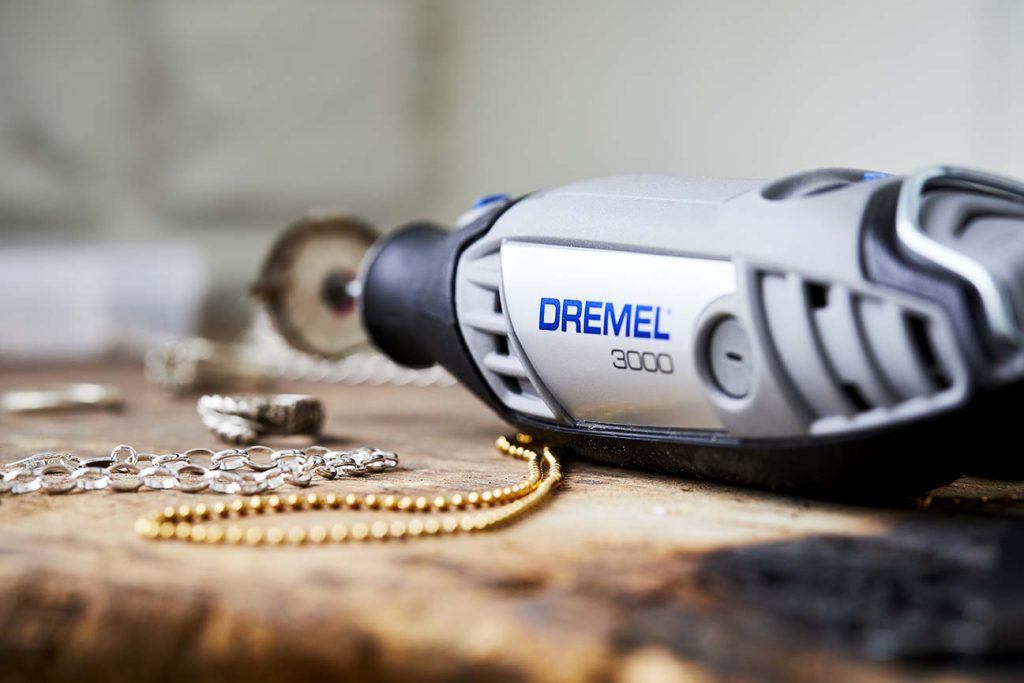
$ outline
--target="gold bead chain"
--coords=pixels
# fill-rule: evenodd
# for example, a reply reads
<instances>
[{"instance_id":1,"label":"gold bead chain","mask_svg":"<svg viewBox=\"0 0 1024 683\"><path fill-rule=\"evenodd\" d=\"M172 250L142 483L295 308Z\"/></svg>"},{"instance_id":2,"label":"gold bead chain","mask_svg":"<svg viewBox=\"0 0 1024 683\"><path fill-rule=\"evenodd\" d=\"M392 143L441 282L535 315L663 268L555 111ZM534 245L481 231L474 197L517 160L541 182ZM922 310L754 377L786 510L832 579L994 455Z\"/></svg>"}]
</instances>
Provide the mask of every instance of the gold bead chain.
<instances>
[{"instance_id":1,"label":"gold bead chain","mask_svg":"<svg viewBox=\"0 0 1024 683\"><path fill-rule=\"evenodd\" d=\"M345 495L316 493L243 497L224 503L171 506L136 520L135 529L141 537L157 540L178 540L205 544L292 545L397 540L409 538L480 532L517 520L542 503L562 480L561 465L549 448L544 446L539 453L528 446L533 439L527 435L518 434L514 442L503 436L498 438L494 445L501 454L528 462L528 476L514 485L491 489L426 497L397 496L390 494ZM256 526L218 523L213 520L275 512L306 510L312 509L378 510L414 513L437 513L472 510L478 511L402 521L344 524L261 528Z\"/></svg>"}]
</instances>

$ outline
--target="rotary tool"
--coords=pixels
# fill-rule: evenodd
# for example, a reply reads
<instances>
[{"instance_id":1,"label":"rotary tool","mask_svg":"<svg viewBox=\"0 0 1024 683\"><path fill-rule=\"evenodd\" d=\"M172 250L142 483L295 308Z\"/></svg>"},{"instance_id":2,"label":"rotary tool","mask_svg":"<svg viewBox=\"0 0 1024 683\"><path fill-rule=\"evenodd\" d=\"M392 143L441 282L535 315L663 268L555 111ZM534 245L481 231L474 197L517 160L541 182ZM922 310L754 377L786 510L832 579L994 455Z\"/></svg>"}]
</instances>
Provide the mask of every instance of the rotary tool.
<instances>
[{"instance_id":1,"label":"rotary tool","mask_svg":"<svg viewBox=\"0 0 1024 683\"><path fill-rule=\"evenodd\" d=\"M361 262L357 308L370 341L395 361L413 368L441 364L505 420L522 430L603 462L780 490L863 497L918 490L951 480L982 457L1014 458L1006 446L1024 370L1024 183L955 166L935 166L904 177L860 169L822 168L772 180L626 176L583 181L514 198L503 195L483 197L453 231L422 221L401 227L380 238Z\"/></svg>"}]
</instances>

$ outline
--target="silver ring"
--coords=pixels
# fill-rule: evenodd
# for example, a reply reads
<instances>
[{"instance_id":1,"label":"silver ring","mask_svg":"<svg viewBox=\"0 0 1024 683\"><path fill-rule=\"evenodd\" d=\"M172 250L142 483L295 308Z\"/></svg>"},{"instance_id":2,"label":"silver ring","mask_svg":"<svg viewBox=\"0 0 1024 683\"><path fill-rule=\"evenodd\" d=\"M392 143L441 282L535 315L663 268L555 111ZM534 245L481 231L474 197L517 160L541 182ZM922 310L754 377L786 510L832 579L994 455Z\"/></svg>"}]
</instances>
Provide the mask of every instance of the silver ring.
<instances>
[{"instance_id":1,"label":"silver ring","mask_svg":"<svg viewBox=\"0 0 1024 683\"><path fill-rule=\"evenodd\" d=\"M197 401L197 410L204 424L221 440L234 444L249 444L266 435L301 435L318 436L324 422L324 410L321 402L312 396L293 394L275 395L247 395L239 396L205 395Z\"/></svg>"}]
</instances>

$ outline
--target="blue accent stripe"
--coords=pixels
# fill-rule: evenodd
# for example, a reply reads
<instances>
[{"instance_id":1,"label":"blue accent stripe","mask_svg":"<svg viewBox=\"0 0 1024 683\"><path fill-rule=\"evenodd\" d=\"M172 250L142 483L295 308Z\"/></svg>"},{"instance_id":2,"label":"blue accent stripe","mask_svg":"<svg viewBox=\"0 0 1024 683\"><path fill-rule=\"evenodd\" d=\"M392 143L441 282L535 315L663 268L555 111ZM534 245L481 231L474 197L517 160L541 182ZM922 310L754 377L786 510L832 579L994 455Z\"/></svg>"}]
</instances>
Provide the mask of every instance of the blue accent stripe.
<instances>
[{"instance_id":1,"label":"blue accent stripe","mask_svg":"<svg viewBox=\"0 0 1024 683\"><path fill-rule=\"evenodd\" d=\"M479 197L473 202L472 207L474 209L489 205L498 202L506 201L510 199L510 195L503 193L497 193Z\"/></svg>"}]
</instances>

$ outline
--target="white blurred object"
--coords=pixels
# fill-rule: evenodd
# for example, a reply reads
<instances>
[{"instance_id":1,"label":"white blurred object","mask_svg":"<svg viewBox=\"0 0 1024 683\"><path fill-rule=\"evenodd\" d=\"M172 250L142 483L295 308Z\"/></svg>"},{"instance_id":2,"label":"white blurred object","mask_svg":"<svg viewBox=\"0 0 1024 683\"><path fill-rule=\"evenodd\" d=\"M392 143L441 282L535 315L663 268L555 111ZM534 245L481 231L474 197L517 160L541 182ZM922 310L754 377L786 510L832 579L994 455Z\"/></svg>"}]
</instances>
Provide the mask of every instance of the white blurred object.
<instances>
[{"instance_id":1,"label":"white blurred object","mask_svg":"<svg viewBox=\"0 0 1024 683\"><path fill-rule=\"evenodd\" d=\"M12 247L0 249L0 358L7 360L81 360L95 358L124 346L131 339L166 335L179 336L191 334L207 286L208 274L205 262L198 250L183 244L153 243L124 245Z\"/></svg>"}]
</instances>

